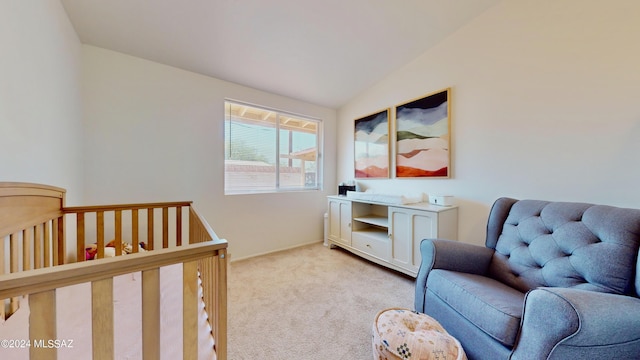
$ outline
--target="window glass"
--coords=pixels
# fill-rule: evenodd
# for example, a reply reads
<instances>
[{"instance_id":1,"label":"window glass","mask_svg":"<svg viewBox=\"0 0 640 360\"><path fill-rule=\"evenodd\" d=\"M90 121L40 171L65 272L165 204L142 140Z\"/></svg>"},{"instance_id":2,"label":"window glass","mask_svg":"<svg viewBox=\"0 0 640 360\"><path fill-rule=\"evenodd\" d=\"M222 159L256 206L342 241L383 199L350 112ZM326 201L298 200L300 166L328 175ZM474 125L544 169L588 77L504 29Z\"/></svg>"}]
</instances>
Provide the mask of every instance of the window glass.
<instances>
[{"instance_id":1,"label":"window glass","mask_svg":"<svg viewBox=\"0 0 640 360\"><path fill-rule=\"evenodd\" d=\"M225 194L238 194L295 190L318 189L319 139L320 121L286 113L235 102L227 101L225 105Z\"/></svg>"}]
</instances>

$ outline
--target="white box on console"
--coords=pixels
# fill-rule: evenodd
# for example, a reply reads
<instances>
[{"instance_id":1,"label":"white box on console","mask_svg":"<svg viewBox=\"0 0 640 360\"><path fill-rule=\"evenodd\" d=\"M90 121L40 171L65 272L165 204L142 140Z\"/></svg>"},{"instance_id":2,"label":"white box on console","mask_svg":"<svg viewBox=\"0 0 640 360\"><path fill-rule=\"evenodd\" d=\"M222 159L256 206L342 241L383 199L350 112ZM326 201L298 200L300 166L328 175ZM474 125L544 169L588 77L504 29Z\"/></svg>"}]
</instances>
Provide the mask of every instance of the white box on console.
<instances>
[{"instance_id":1,"label":"white box on console","mask_svg":"<svg viewBox=\"0 0 640 360\"><path fill-rule=\"evenodd\" d=\"M443 206L452 206L453 204L453 196L447 195L429 195L429 201L431 204Z\"/></svg>"}]
</instances>

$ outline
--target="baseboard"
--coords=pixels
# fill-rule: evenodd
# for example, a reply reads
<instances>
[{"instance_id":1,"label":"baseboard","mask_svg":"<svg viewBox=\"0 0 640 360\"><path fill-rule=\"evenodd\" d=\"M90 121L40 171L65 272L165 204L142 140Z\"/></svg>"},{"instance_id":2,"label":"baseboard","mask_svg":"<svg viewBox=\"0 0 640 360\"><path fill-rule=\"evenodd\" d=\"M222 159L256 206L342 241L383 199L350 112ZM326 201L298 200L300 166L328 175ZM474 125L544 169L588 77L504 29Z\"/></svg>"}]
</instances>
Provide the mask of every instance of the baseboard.
<instances>
[{"instance_id":1,"label":"baseboard","mask_svg":"<svg viewBox=\"0 0 640 360\"><path fill-rule=\"evenodd\" d=\"M233 262L250 259L256 257L271 254L289 250L297 248L311 245L321 243L325 240L320 240L318 241L314 241L306 243L300 244L295 245L290 247L282 248L275 250L265 252L243 257L231 259L229 262Z\"/></svg>"}]
</instances>

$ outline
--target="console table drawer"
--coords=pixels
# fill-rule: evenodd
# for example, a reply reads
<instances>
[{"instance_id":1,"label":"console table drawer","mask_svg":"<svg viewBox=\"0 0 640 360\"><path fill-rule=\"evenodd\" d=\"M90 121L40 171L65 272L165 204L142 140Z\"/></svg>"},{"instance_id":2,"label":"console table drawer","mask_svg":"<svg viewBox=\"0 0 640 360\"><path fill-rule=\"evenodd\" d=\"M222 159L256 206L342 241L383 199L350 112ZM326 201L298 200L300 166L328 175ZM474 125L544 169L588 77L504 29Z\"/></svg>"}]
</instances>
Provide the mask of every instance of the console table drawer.
<instances>
[{"instance_id":1,"label":"console table drawer","mask_svg":"<svg viewBox=\"0 0 640 360\"><path fill-rule=\"evenodd\" d=\"M352 233L352 246L361 251L381 259L388 261L390 260L391 248L391 244L389 239L387 233L376 231L357 231Z\"/></svg>"}]
</instances>

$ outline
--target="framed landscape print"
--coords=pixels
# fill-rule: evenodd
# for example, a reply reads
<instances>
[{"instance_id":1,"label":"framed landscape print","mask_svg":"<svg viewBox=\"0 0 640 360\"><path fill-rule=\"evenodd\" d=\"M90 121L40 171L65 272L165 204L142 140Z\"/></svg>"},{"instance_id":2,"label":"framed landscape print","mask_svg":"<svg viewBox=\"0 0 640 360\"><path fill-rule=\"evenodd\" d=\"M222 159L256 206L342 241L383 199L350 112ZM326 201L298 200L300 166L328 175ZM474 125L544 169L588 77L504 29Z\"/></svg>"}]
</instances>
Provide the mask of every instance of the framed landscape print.
<instances>
[{"instance_id":1,"label":"framed landscape print","mask_svg":"<svg viewBox=\"0 0 640 360\"><path fill-rule=\"evenodd\" d=\"M382 111L354 120L354 142L355 178L388 178L390 165L389 144L389 127L390 123L389 118L390 109L386 109Z\"/></svg>"},{"instance_id":2,"label":"framed landscape print","mask_svg":"<svg viewBox=\"0 0 640 360\"><path fill-rule=\"evenodd\" d=\"M450 163L451 137L450 104L450 88L443 90L395 107L396 119L396 178L415 177L450 177L451 169Z\"/></svg>"}]
</instances>

